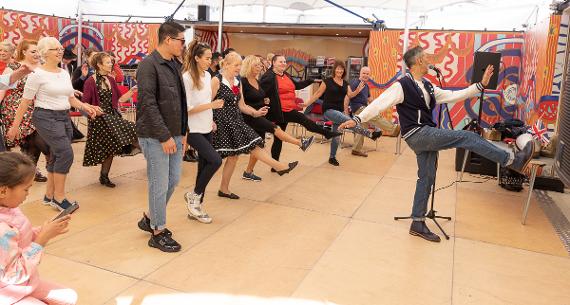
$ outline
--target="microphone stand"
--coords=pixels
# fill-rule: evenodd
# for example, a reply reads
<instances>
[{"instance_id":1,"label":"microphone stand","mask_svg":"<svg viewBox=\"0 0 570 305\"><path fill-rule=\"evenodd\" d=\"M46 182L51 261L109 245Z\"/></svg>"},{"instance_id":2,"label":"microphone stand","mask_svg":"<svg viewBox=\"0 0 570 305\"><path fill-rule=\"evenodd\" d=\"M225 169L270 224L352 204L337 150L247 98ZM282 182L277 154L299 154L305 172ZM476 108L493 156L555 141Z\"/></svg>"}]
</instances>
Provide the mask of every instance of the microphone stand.
<instances>
[{"instance_id":1,"label":"microphone stand","mask_svg":"<svg viewBox=\"0 0 570 305\"><path fill-rule=\"evenodd\" d=\"M433 209L434 207L436 184L437 171L438 165L439 153L436 154L434 180L431 192L431 199L430 208L428 212L426 213L425 218L431 219L436 225L442 233L447 240L451 239L448 234L447 234L438 222L437 219L444 219L449 221L453 218L449 217L436 215L437 211ZM447 104L440 104L438 119L438 128L441 128L443 112L443 107L446 107L452 129L453 129L453 125ZM441 89L442 85L442 76L440 72L434 69L436 72L439 83ZM410 215L405 217L394 217L394 220L409 219L413 218Z\"/></svg>"}]
</instances>

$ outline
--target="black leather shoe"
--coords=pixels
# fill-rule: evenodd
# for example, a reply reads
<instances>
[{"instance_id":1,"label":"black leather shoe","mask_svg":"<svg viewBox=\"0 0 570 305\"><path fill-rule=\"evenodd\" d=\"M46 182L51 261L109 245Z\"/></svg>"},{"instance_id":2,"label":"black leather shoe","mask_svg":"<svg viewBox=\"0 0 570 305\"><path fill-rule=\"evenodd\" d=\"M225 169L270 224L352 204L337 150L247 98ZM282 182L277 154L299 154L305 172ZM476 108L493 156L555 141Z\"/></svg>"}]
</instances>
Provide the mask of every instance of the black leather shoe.
<instances>
[{"instance_id":1,"label":"black leather shoe","mask_svg":"<svg viewBox=\"0 0 570 305\"><path fill-rule=\"evenodd\" d=\"M425 221L413 221L411 225L409 233L414 236L418 236L426 240L433 242L439 242L441 241L440 237L436 234L431 232L425 223Z\"/></svg>"},{"instance_id":2,"label":"black leather shoe","mask_svg":"<svg viewBox=\"0 0 570 305\"><path fill-rule=\"evenodd\" d=\"M288 164L289 168L281 171L276 171L278 175L279 174L281 176L290 172L298 165L298 161L295 161Z\"/></svg>"},{"instance_id":3,"label":"black leather shoe","mask_svg":"<svg viewBox=\"0 0 570 305\"><path fill-rule=\"evenodd\" d=\"M233 193L228 194L221 191L218 191L218 196L220 197L232 199L236 200L241 198L237 195Z\"/></svg>"},{"instance_id":4,"label":"black leather shoe","mask_svg":"<svg viewBox=\"0 0 570 305\"><path fill-rule=\"evenodd\" d=\"M116 187L116 185L110 181L110 180L108 176L109 175L105 175L101 174L99 180L101 185L103 185L107 187L112 188Z\"/></svg>"},{"instance_id":5,"label":"black leather shoe","mask_svg":"<svg viewBox=\"0 0 570 305\"><path fill-rule=\"evenodd\" d=\"M382 131L374 131L373 133L372 131L371 138L374 141L380 137L382 136Z\"/></svg>"},{"instance_id":6,"label":"black leather shoe","mask_svg":"<svg viewBox=\"0 0 570 305\"><path fill-rule=\"evenodd\" d=\"M37 170L34 178L35 183L36 182L47 182L48 179L40 172L38 171Z\"/></svg>"},{"instance_id":7,"label":"black leather shoe","mask_svg":"<svg viewBox=\"0 0 570 305\"><path fill-rule=\"evenodd\" d=\"M338 166L340 165L337 159L335 158L329 158L328 163L334 166Z\"/></svg>"},{"instance_id":8,"label":"black leather shoe","mask_svg":"<svg viewBox=\"0 0 570 305\"><path fill-rule=\"evenodd\" d=\"M324 135L326 139L330 139L334 137L342 136L342 132L335 131L337 132L327 130L325 129L326 131Z\"/></svg>"},{"instance_id":9,"label":"black leather shoe","mask_svg":"<svg viewBox=\"0 0 570 305\"><path fill-rule=\"evenodd\" d=\"M525 175L524 171L528 164L532 159L532 155L533 155L535 148L534 144L535 145L534 141L529 141L524 147L523 149L515 154L515 157L512 163L508 166L507 167L521 174Z\"/></svg>"},{"instance_id":10,"label":"black leather shoe","mask_svg":"<svg viewBox=\"0 0 570 305\"><path fill-rule=\"evenodd\" d=\"M154 232L151 227L150 220L143 212L143 217L138 223L138 228L142 230L150 233L153 234ZM168 235L171 236L172 236L172 232L169 230L165 228L163 232Z\"/></svg>"},{"instance_id":11,"label":"black leather shoe","mask_svg":"<svg viewBox=\"0 0 570 305\"><path fill-rule=\"evenodd\" d=\"M181 245L177 242L170 236L164 231L160 233L155 235L153 234L149 240L148 245L151 247L157 248L162 251L165 252L177 252L181 250Z\"/></svg>"}]
</instances>

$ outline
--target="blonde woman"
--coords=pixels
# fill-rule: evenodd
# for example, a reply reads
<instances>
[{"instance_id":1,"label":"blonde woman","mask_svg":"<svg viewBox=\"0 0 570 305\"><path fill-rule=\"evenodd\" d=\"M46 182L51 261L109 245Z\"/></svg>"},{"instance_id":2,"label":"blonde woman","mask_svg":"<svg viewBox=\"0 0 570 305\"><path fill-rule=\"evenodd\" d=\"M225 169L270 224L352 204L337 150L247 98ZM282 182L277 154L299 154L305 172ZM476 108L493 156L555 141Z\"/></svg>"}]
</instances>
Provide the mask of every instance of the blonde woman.
<instances>
[{"instance_id":1,"label":"blonde woman","mask_svg":"<svg viewBox=\"0 0 570 305\"><path fill-rule=\"evenodd\" d=\"M101 109L81 102L74 97L74 92L68 72L58 67L62 60L64 49L57 39L52 37L45 37L39 40L37 47L44 63L28 76L19 108L16 113L13 125L8 132L7 138L11 140L15 139L19 132L18 128L30 104L34 104L32 119L37 131L50 148L50 157L47 163L48 178L44 202L60 210L70 207L72 203L66 198L65 189L65 180L73 162L74 154L71 146L72 132L72 124L69 114L69 109L73 107L85 112L92 118L101 113Z\"/></svg>"},{"instance_id":2,"label":"blonde woman","mask_svg":"<svg viewBox=\"0 0 570 305\"><path fill-rule=\"evenodd\" d=\"M242 113L255 117L260 117L267 114L267 106L255 109L245 104L240 84L236 77L239 75L242 62L241 56L235 52L230 52L222 62L222 72L212 79L212 94L214 98L225 100L222 108L213 110L214 120L218 128L214 136L214 147L221 157L227 159L223 170L221 186L217 196L233 199L240 199L237 195L229 192L229 182L233 173L239 155L249 153L259 160L274 168L280 176L290 172L299 162L294 162L287 164L274 160L263 150L264 140L250 127L244 121Z\"/></svg>"},{"instance_id":3,"label":"blonde woman","mask_svg":"<svg viewBox=\"0 0 570 305\"><path fill-rule=\"evenodd\" d=\"M258 78L262 70L262 64L260 58L256 56L251 55L244 58L240 74L241 75L243 95L246 104L257 110L269 105L270 100L266 96L265 91L259 86ZM243 116L246 123L259 134L261 138L265 138L265 133L269 133L273 134L280 140L299 146L301 150L305 151L310 147L314 140L314 136L298 139L288 134L275 124L263 116L258 117L254 117L244 113ZM243 179L260 182L262 179L253 173L254 168L257 160L253 155L250 155L250 159L247 167L242 176Z\"/></svg>"}]
</instances>

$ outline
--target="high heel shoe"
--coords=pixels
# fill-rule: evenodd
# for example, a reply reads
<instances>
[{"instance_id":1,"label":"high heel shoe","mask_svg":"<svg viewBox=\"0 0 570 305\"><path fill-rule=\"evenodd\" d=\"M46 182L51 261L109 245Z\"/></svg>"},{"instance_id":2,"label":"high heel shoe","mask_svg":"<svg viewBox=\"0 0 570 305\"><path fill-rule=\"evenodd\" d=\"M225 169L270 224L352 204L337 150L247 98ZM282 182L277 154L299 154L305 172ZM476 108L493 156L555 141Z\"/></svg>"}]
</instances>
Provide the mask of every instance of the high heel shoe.
<instances>
[{"instance_id":1,"label":"high heel shoe","mask_svg":"<svg viewBox=\"0 0 570 305\"><path fill-rule=\"evenodd\" d=\"M283 170L279 171L277 171L275 172L281 176L290 172L298 165L298 161L295 161L288 164L289 165L288 169Z\"/></svg>"},{"instance_id":2,"label":"high heel shoe","mask_svg":"<svg viewBox=\"0 0 570 305\"><path fill-rule=\"evenodd\" d=\"M112 188L116 187L116 185L110 181L110 180L108 176L109 175L105 175L101 174L99 180L101 185L103 185L107 187Z\"/></svg>"}]
</instances>

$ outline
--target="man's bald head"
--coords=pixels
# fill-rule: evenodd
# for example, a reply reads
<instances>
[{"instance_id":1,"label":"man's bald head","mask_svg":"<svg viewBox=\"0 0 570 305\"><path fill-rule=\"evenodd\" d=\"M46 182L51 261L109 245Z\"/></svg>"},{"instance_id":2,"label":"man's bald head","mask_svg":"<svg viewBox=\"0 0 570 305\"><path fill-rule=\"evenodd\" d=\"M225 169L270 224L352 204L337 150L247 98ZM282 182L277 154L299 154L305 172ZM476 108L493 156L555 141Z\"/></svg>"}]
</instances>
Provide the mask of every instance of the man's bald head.
<instances>
[{"instance_id":1,"label":"man's bald head","mask_svg":"<svg viewBox=\"0 0 570 305\"><path fill-rule=\"evenodd\" d=\"M369 80L371 71L369 67L367 66L363 66L360 71L360 75L359 79L362 81L367 81Z\"/></svg>"}]
</instances>

